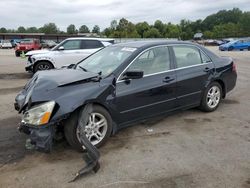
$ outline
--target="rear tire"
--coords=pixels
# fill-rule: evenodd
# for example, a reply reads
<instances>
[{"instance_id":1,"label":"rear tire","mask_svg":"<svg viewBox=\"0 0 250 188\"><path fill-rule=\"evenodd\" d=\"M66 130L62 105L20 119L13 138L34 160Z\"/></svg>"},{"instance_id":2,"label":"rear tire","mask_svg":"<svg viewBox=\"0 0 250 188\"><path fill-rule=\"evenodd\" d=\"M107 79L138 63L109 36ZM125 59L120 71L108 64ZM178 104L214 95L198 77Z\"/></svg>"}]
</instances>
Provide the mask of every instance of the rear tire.
<instances>
[{"instance_id":1,"label":"rear tire","mask_svg":"<svg viewBox=\"0 0 250 188\"><path fill-rule=\"evenodd\" d=\"M212 82L205 90L201 101L200 108L202 111L209 112L215 111L218 107L222 98L223 92L222 94L222 89L221 85L217 82Z\"/></svg>"},{"instance_id":2,"label":"rear tire","mask_svg":"<svg viewBox=\"0 0 250 188\"><path fill-rule=\"evenodd\" d=\"M53 69L53 65L49 62L45 61L41 61L37 63L34 68L33 72L36 73L37 71L48 70Z\"/></svg>"},{"instance_id":3,"label":"rear tire","mask_svg":"<svg viewBox=\"0 0 250 188\"><path fill-rule=\"evenodd\" d=\"M250 45L248 48L248 51L250 51Z\"/></svg>"},{"instance_id":4,"label":"rear tire","mask_svg":"<svg viewBox=\"0 0 250 188\"><path fill-rule=\"evenodd\" d=\"M73 148L79 151L83 151L82 145L80 144L78 132L78 119L82 117L80 117L81 115L80 110L74 112L66 121L64 125L64 133L67 141L71 146ZM110 136L112 131L112 119L110 115L107 110L102 107L98 105L93 105L92 112L90 113L98 114L101 116L99 117L104 117L104 120L107 124L105 128L105 131L102 132L100 128L99 129L102 134L103 132L103 134L99 142L94 142L94 140L91 140L91 143L97 147L99 147L105 143ZM96 136L89 137L87 135L89 134L87 128L85 129L86 133L86 135L90 140L91 138ZM88 128L89 126L89 121L88 123ZM99 121L95 122L98 123Z\"/></svg>"}]
</instances>

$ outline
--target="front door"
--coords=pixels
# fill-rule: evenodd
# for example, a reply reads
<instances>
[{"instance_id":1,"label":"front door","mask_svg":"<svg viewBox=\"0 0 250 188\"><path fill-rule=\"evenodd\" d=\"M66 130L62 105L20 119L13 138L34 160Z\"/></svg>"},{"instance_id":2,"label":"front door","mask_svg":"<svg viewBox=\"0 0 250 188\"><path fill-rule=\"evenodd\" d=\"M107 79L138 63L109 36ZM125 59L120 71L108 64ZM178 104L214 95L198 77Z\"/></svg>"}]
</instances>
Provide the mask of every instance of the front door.
<instances>
[{"instance_id":1,"label":"front door","mask_svg":"<svg viewBox=\"0 0 250 188\"><path fill-rule=\"evenodd\" d=\"M160 47L156 47L148 50L143 53L132 62L124 72L129 71L139 70L144 72L143 78L138 79L126 80L122 80L122 74L117 83L116 88L116 97L115 102L119 112L120 117L118 123L120 124L128 122L132 122L140 119L150 117L170 110L175 108L175 99L176 79L176 75L174 70L172 70L172 65L170 60L169 49L165 45Z\"/></svg>"},{"instance_id":2,"label":"front door","mask_svg":"<svg viewBox=\"0 0 250 188\"><path fill-rule=\"evenodd\" d=\"M83 51L81 48L81 40L67 40L66 42L61 45L64 47L64 50L58 50L54 52L55 54L54 53L55 64L56 68L59 68L66 64L75 64L79 62L79 61L85 57L82 51Z\"/></svg>"}]
</instances>

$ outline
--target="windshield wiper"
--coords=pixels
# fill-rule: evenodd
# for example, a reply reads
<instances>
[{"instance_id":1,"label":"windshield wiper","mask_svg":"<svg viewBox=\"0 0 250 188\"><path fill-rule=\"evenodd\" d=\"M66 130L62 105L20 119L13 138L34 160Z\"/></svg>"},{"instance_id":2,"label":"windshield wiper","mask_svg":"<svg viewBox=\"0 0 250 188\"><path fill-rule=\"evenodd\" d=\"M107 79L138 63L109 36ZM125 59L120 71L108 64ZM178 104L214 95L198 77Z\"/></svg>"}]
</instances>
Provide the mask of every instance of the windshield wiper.
<instances>
[{"instance_id":1,"label":"windshield wiper","mask_svg":"<svg viewBox=\"0 0 250 188\"><path fill-rule=\"evenodd\" d=\"M83 70L83 71L87 72L89 71L85 68L80 66L77 66Z\"/></svg>"}]
</instances>

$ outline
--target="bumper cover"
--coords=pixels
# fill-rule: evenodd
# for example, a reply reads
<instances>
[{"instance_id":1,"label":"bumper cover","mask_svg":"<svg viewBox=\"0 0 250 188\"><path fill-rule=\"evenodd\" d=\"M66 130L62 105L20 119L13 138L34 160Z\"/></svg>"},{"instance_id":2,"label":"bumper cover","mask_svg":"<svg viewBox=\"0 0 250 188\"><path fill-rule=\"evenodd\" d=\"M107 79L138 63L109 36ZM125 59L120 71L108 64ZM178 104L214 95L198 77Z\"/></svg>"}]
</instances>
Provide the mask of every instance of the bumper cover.
<instances>
[{"instance_id":1,"label":"bumper cover","mask_svg":"<svg viewBox=\"0 0 250 188\"><path fill-rule=\"evenodd\" d=\"M33 70L33 65L29 65L25 67L25 71L32 72Z\"/></svg>"},{"instance_id":2,"label":"bumper cover","mask_svg":"<svg viewBox=\"0 0 250 188\"><path fill-rule=\"evenodd\" d=\"M36 150L44 152L49 152L52 150L53 140L55 134L55 130L54 126L48 126L46 125L42 127L38 127L40 128L30 126L23 123L21 123L18 129L19 129L19 131L29 135L30 137L31 143L34 147Z\"/></svg>"}]
</instances>

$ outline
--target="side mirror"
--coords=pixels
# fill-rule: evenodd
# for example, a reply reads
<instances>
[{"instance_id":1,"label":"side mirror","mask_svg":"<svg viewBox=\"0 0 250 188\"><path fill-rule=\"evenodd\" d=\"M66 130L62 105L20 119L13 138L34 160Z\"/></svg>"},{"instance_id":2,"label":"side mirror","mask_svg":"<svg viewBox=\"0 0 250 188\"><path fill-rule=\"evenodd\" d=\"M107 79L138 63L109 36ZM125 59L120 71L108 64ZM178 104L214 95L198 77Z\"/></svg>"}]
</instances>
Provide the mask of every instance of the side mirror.
<instances>
[{"instance_id":1,"label":"side mirror","mask_svg":"<svg viewBox=\"0 0 250 188\"><path fill-rule=\"evenodd\" d=\"M143 72L143 71L136 70L134 71L128 71L123 74L123 80L132 79L138 79L142 78L144 73Z\"/></svg>"},{"instance_id":2,"label":"side mirror","mask_svg":"<svg viewBox=\"0 0 250 188\"><path fill-rule=\"evenodd\" d=\"M57 49L60 51L64 50L64 48L65 47L61 46Z\"/></svg>"}]
</instances>

